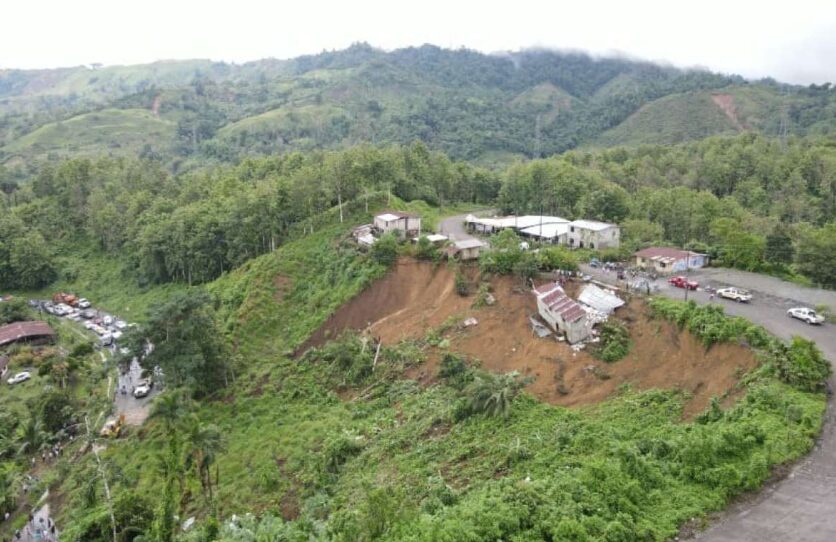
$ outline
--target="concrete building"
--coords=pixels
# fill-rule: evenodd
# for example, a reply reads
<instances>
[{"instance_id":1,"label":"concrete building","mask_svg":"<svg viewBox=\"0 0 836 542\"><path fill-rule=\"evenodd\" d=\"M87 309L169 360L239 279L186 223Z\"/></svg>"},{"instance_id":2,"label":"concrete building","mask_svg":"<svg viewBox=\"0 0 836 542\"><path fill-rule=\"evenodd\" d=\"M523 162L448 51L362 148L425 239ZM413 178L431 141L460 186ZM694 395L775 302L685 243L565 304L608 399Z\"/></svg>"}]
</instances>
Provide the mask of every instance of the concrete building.
<instances>
[{"instance_id":1,"label":"concrete building","mask_svg":"<svg viewBox=\"0 0 836 542\"><path fill-rule=\"evenodd\" d=\"M568 246L572 248L586 248L595 249L618 248L620 245L620 229L617 225L613 224L590 220L576 220L569 223L568 242Z\"/></svg>"},{"instance_id":2,"label":"concrete building","mask_svg":"<svg viewBox=\"0 0 836 542\"><path fill-rule=\"evenodd\" d=\"M392 232L401 237L414 236L420 236L421 232L421 218L417 214L395 211L388 211L374 216L374 228L381 233L387 233Z\"/></svg>"},{"instance_id":3,"label":"concrete building","mask_svg":"<svg viewBox=\"0 0 836 542\"><path fill-rule=\"evenodd\" d=\"M568 342L574 344L587 338L590 333L590 329L587 312L577 303L568 297L560 285L555 282L546 284L533 290L537 300L538 311L541 317L553 330L564 334Z\"/></svg>"},{"instance_id":4,"label":"concrete building","mask_svg":"<svg viewBox=\"0 0 836 542\"><path fill-rule=\"evenodd\" d=\"M465 240L457 241L450 247L449 255L463 261L478 259L482 249L486 246L486 244L476 239L469 239Z\"/></svg>"},{"instance_id":5,"label":"concrete building","mask_svg":"<svg viewBox=\"0 0 836 542\"><path fill-rule=\"evenodd\" d=\"M634 254L634 265L645 270L654 271L664 275L683 272L692 269L698 269L708 265L709 259L707 255L689 251L666 247L650 247L639 251Z\"/></svg>"}]
</instances>

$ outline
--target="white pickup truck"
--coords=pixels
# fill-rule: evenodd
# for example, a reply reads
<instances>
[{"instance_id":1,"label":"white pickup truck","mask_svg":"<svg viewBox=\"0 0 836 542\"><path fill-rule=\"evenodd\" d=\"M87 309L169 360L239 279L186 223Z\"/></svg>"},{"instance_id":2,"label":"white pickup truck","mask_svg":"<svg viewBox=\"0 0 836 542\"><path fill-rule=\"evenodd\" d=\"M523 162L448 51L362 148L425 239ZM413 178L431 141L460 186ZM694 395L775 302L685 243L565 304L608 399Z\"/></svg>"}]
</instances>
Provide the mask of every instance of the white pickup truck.
<instances>
[{"instance_id":1,"label":"white pickup truck","mask_svg":"<svg viewBox=\"0 0 836 542\"><path fill-rule=\"evenodd\" d=\"M787 311L787 316L798 319L812 325L821 325L826 319L822 316L817 314L813 309L800 307L796 308L792 308Z\"/></svg>"},{"instance_id":2,"label":"white pickup truck","mask_svg":"<svg viewBox=\"0 0 836 542\"><path fill-rule=\"evenodd\" d=\"M747 302L751 301L752 297L751 293L745 290L737 288L731 287L726 288L718 289L716 293L720 297L732 300L739 302Z\"/></svg>"}]
</instances>

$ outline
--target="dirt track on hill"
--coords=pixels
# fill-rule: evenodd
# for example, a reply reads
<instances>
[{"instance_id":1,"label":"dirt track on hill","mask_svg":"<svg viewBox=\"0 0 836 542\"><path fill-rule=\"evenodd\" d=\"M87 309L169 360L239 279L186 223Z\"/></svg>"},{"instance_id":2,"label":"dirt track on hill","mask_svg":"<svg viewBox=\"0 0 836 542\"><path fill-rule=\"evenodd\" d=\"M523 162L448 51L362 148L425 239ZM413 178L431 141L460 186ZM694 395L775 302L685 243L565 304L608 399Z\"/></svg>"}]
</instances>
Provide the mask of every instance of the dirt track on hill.
<instances>
[{"instance_id":1,"label":"dirt track on hill","mask_svg":"<svg viewBox=\"0 0 836 542\"><path fill-rule=\"evenodd\" d=\"M535 299L529 290L521 287L518 280L508 277L497 277L492 282L496 305L472 308L475 296L461 297L454 290L454 271L445 265L440 266L403 259L388 274L343 306L313 335L302 349L321 344L345 329L364 331L391 345L405 339L422 338L452 318L459 322L472 315L479 321L474 327L453 326L443 335L450 342L449 350L479 361L484 368L496 372L518 371L522 374L535 377L527 390L542 400L562 406L578 406L596 403L617 392L622 384L628 383L639 389L681 389L691 395L685 406L685 418L705 410L712 397L735 398L734 387L740 375L758 364L750 350L735 344L720 344L706 350L696 338L668 323L647 319L643 301L635 299L617 315L630 329L633 345L627 358L608 365L584 351L576 352L568 345L553 338L539 339L532 333L528 317L537 313ZM408 375L428 385L434 382L442 350L431 349L426 363L412 369ZM477 272L472 268L470 278L475 283Z\"/></svg>"}]
</instances>

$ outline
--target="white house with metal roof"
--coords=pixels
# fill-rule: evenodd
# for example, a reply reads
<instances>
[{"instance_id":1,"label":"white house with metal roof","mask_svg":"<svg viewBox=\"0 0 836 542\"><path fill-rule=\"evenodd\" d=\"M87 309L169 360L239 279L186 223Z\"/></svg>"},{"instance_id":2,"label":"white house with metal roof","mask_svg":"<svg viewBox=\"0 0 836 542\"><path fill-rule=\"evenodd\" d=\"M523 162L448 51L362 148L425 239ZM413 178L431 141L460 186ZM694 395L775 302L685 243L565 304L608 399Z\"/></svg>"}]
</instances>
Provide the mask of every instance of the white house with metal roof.
<instances>
[{"instance_id":1,"label":"white house with metal roof","mask_svg":"<svg viewBox=\"0 0 836 542\"><path fill-rule=\"evenodd\" d=\"M587 248L594 249L617 248L620 246L620 229L617 225L608 223L590 220L576 220L569 223L569 231L567 236L568 242L568 246L572 248Z\"/></svg>"},{"instance_id":2,"label":"white house with metal roof","mask_svg":"<svg viewBox=\"0 0 836 542\"><path fill-rule=\"evenodd\" d=\"M543 319L553 329L564 334L568 342L574 344L587 338L590 333L590 329L587 312L577 303L566 295L562 287L556 282L546 284L534 289L533 292L537 299L538 312Z\"/></svg>"},{"instance_id":3,"label":"white house with metal roof","mask_svg":"<svg viewBox=\"0 0 836 542\"><path fill-rule=\"evenodd\" d=\"M416 235L420 236L421 232L421 218L417 214L395 211L388 211L374 216L374 228L381 233L386 233L393 232L402 237Z\"/></svg>"}]
</instances>

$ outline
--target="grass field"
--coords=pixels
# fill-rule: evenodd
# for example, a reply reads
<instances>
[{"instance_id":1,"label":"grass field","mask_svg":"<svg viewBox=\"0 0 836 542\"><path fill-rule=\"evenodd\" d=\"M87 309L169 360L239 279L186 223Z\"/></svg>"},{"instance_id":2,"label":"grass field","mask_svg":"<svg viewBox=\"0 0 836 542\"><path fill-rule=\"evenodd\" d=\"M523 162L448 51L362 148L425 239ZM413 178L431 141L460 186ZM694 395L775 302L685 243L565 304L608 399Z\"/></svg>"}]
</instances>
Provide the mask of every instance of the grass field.
<instances>
[{"instance_id":1,"label":"grass field","mask_svg":"<svg viewBox=\"0 0 836 542\"><path fill-rule=\"evenodd\" d=\"M48 124L12 142L1 149L5 154L29 157L43 157L48 154L53 153L60 155L98 155L103 152L118 154L137 154L146 144L158 151L168 151L173 144L175 135L175 125L171 122L156 117L149 111L137 109L106 109L73 117L65 121Z\"/></svg>"}]
</instances>

